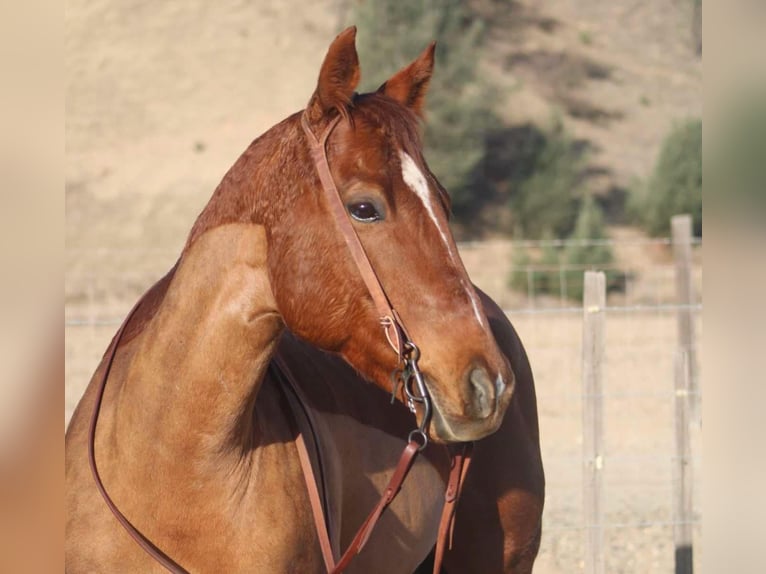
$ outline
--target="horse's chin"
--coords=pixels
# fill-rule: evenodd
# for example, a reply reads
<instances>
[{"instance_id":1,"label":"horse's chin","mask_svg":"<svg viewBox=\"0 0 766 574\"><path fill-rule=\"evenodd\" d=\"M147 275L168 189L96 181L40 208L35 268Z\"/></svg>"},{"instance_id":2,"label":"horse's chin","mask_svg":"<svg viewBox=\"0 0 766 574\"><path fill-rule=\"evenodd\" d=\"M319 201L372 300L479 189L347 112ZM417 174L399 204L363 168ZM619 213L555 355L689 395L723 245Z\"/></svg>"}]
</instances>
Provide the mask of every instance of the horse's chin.
<instances>
[{"instance_id":1,"label":"horse's chin","mask_svg":"<svg viewBox=\"0 0 766 574\"><path fill-rule=\"evenodd\" d=\"M447 444L475 441L491 435L499 429L503 418L501 412L496 412L488 418L480 420L473 420L462 417L450 417L444 415L435 403L429 430L429 439L436 443Z\"/></svg>"}]
</instances>

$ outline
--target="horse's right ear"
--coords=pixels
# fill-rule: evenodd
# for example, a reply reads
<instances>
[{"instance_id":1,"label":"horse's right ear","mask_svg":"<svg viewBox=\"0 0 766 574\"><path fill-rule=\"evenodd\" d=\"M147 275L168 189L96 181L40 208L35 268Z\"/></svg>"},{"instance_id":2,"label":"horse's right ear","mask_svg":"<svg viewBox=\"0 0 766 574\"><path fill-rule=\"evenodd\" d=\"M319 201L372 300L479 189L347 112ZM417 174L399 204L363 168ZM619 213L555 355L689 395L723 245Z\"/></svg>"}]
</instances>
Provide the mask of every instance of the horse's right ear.
<instances>
[{"instance_id":1,"label":"horse's right ear","mask_svg":"<svg viewBox=\"0 0 766 574\"><path fill-rule=\"evenodd\" d=\"M432 42L411 64L400 70L380 87L377 91L395 100L414 111L417 115L422 117L425 97L434 70L434 56L436 43Z\"/></svg>"},{"instance_id":2,"label":"horse's right ear","mask_svg":"<svg viewBox=\"0 0 766 574\"><path fill-rule=\"evenodd\" d=\"M358 56L355 46L356 26L351 26L339 34L331 44L326 55L320 71L317 87L307 107L309 121L313 123L318 121L334 109L344 117L348 117L348 109L360 79L360 70Z\"/></svg>"}]
</instances>

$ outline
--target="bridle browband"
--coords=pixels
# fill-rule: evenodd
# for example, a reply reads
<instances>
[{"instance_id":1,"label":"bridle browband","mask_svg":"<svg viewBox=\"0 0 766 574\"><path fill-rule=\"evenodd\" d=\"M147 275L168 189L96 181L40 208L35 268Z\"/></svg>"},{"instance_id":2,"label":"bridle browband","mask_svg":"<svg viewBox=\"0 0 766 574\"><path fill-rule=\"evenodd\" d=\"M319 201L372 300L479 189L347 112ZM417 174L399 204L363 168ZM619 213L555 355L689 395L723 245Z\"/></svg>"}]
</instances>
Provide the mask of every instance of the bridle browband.
<instances>
[{"instance_id":1,"label":"bridle browband","mask_svg":"<svg viewBox=\"0 0 766 574\"><path fill-rule=\"evenodd\" d=\"M312 508L312 513L326 569L329 574L340 574L365 545L382 514L396 497L418 455L428 444L427 428L432 414L431 398L418 365L420 351L410 338L399 316L393 308L373 268L353 227L331 173L327 157L326 142L342 116L336 116L318 138L313 134L304 111L301 117L301 124L309 142L310 151L329 207L376 308L387 340L397 355L398 364L392 375L392 403L401 385L408 408L417 416L417 405L421 406L421 422L409 434L405 448L381 498L360 527L346 551L336 562L331 545L327 519L309 454L299 426L296 445ZM119 509L109 495L101 479L95 459L95 434L106 383L121 339L130 320L142 302L141 298L129 312L107 350L105 367L96 393L88 437L88 452L90 468L98 489L108 507L121 525L141 548L167 570L176 574L189 573L169 557L137 529ZM472 443L464 443L460 449L451 455L451 467L437 537L433 573L439 574L446 547L451 547L456 506L470 462ZM296 380L281 357L276 356L275 361L288 387L287 398L295 417L305 417L305 403Z\"/></svg>"}]
</instances>

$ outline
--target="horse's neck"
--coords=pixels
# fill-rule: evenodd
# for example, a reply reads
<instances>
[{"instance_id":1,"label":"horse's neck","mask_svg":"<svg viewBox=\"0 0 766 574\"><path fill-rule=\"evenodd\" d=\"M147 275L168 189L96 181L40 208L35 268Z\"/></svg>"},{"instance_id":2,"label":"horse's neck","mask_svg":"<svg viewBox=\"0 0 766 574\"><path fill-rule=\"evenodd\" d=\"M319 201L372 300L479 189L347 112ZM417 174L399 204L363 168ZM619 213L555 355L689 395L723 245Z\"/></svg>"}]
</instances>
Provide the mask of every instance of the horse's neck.
<instances>
[{"instance_id":1,"label":"horse's neck","mask_svg":"<svg viewBox=\"0 0 766 574\"><path fill-rule=\"evenodd\" d=\"M159 453L167 453L168 464L188 465L189 457L223 454L228 449L236 450L253 437L253 408L256 396L282 326L270 287L266 262L267 245L263 227L251 224L228 224L211 229L200 237L181 259L160 306L134 343L135 350L116 403L114 428L116 439L124 442L119 449L127 455L144 456L152 450L151 460Z\"/></svg>"},{"instance_id":2,"label":"horse's neck","mask_svg":"<svg viewBox=\"0 0 766 574\"><path fill-rule=\"evenodd\" d=\"M290 182L289 175L296 165L304 165L308 160L308 149L299 143L303 132L297 127L299 114L293 114L257 138L242 154L224 176L207 205L195 222L187 240L185 252L207 231L222 224L240 222L266 224L277 215L283 205L290 202L289 195L301 187L299 181Z\"/></svg>"}]
</instances>

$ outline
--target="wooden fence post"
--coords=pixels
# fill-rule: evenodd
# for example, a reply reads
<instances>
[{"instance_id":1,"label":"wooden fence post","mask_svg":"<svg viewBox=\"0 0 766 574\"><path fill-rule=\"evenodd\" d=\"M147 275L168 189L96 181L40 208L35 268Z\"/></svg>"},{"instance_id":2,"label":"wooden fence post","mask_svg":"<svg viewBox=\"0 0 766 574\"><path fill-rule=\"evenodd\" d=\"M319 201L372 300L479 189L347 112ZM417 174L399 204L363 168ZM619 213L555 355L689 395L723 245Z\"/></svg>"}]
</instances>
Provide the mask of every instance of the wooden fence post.
<instances>
[{"instance_id":1,"label":"wooden fence post","mask_svg":"<svg viewBox=\"0 0 766 574\"><path fill-rule=\"evenodd\" d=\"M603 406L602 367L604 351L606 288L605 274L601 272L586 271L584 277L582 374L583 384L583 493L585 532L585 574L605 574L605 563L603 549L603 503L602 499L603 439Z\"/></svg>"},{"instance_id":2,"label":"wooden fence post","mask_svg":"<svg viewBox=\"0 0 766 574\"><path fill-rule=\"evenodd\" d=\"M693 519L692 486L693 482L689 425L690 421L690 397L688 393L690 380L689 357L685 351L681 350L676 354L675 367L675 455L673 491L674 499L675 574L693 574Z\"/></svg>"},{"instance_id":3,"label":"wooden fence post","mask_svg":"<svg viewBox=\"0 0 766 574\"><path fill-rule=\"evenodd\" d=\"M678 309L678 341L679 351L686 353L688 360L689 382L688 389L691 420L698 425L700 420L700 407L697 370L696 343L694 323L695 313L692 307L696 303L692 278L692 219L690 215L677 215L672 217L672 239L675 262L675 275Z\"/></svg>"}]
</instances>

